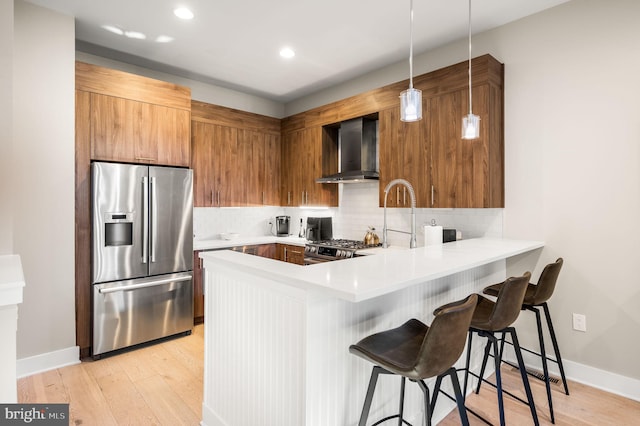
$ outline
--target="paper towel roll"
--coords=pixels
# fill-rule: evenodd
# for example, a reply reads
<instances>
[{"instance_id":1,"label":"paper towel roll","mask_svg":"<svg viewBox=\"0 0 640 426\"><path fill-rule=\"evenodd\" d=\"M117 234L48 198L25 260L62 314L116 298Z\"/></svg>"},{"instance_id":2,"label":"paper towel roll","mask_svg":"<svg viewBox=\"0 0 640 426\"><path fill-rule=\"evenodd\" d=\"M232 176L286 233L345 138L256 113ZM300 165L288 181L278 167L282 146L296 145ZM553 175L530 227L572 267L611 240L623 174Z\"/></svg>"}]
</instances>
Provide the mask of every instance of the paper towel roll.
<instances>
[{"instance_id":1,"label":"paper towel roll","mask_svg":"<svg viewBox=\"0 0 640 426\"><path fill-rule=\"evenodd\" d=\"M436 225L424 225L425 241L425 246L437 245L441 245L443 241L443 227Z\"/></svg>"}]
</instances>

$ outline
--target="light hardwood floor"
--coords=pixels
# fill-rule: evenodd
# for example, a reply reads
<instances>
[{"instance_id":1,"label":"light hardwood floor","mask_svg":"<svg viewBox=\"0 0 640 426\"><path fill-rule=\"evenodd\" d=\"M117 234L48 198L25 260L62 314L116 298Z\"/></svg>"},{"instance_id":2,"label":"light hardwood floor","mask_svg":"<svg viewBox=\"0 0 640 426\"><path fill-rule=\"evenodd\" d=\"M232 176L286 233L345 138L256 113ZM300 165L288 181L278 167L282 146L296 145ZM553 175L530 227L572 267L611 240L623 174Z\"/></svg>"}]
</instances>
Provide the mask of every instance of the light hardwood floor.
<instances>
[{"instance_id":1,"label":"light hardwood floor","mask_svg":"<svg viewBox=\"0 0 640 426\"><path fill-rule=\"evenodd\" d=\"M193 334L99 360L62 368L24 378L18 381L18 402L29 403L70 402L70 424L87 426L102 425L183 425L196 426L200 423L203 385L203 354L204 348L203 325L194 327ZM580 425L591 426L640 424L640 403L570 381L570 396L564 395L561 383L553 385L553 400L557 426ZM472 394L467 399L467 405L480 413L494 424L498 424L497 402L494 389L484 384L479 395ZM527 406L505 395L507 425L533 425ZM546 404L546 393L542 382L532 379L531 383L541 425L551 425ZM502 368L504 389L521 389L520 376L507 365ZM454 411L441 422L441 426L459 425L458 413ZM482 421L470 415L471 425L484 425Z\"/></svg>"},{"instance_id":2,"label":"light hardwood floor","mask_svg":"<svg viewBox=\"0 0 640 426\"><path fill-rule=\"evenodd\" d=\"M46 372L18 380L18 401L22 403L70 403L70 425L82 425L86 426L105 425L198 425L201 419L204 365L203 360L204 347L203 326L198 324L191 335L172 339L133 351Z\"/></svg>"}]
</instances>

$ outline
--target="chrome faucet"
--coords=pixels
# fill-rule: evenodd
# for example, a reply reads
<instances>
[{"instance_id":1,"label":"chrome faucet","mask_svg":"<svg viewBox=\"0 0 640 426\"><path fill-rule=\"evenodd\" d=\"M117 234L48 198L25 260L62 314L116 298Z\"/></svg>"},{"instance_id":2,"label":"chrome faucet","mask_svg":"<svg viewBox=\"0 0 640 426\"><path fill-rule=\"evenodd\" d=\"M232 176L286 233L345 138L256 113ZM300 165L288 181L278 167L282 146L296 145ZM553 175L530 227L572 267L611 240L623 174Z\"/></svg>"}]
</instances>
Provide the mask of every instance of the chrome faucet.
<instances>
[{"instance_id":1,"label":"chrome faucet","mask_svg":"<svg viewBox=\"0 0 640 426\"><path fill-rule=\"evenodd\" d=\"M415 213L416 201L414 189L410 183L403 179L395 179L388 183L384 190L385 197L384 198L384 215L383 238L382 247L387 249L388 245L387 232L390 231L409 234L409 232L391 229L388 229L387 224L387 196L390 188L398 184L402 184L409 190L411 201L411 233L410 248L417 248L416 239L416 220Z\"/></svg>"}]
</instances>

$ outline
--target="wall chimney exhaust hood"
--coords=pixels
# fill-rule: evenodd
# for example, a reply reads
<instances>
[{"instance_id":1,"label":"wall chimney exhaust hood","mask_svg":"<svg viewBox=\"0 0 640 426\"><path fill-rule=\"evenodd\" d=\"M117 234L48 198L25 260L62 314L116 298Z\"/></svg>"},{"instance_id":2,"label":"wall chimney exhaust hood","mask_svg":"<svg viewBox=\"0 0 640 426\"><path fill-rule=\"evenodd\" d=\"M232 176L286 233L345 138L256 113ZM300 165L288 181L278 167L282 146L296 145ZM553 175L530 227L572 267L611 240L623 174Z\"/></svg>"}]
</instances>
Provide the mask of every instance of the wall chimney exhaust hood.
<instances>
[{"instance_id":1,"label":"wall chimney exhaust hood","mask_svg":"<svg viewBox=\"0 0 640 426\"><path fill-rule=\"evenodd\" d=\"M317 183L353 183L370 181L379 179L378 159L377 126L377 120L365 117L361 117L340 123L339 144L340 172L336 174L325 176L316 180Z\"/></svg>"}]
</instances>

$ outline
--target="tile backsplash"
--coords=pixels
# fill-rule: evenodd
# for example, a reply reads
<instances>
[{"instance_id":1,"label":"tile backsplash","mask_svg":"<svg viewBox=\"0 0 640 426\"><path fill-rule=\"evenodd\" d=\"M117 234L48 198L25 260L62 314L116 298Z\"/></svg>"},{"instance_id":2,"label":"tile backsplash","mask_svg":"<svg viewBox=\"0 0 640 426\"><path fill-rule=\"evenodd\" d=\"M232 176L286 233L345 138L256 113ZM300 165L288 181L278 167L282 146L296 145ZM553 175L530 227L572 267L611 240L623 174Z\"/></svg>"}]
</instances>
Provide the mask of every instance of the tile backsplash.
<instances>
[{"instance_id":1,"label":"tile backsplash","mask_svg":"<svg viewBox=\"0 0 640 426\"><path fill-rule=\"evenodd\" d=\"M197 240L218 239L221 232L237 232L244 236L261 236L273 234L276 230L267 224L277 215L291 215L291 234L298 235L301 218L306 225L306 217L323 216L333 216L333 233L335 238L362 239L369 226L373 226L381 239L384 220L384 209L378 206L378 193L379 183L377 181L357 184L340 184L340 208L289 208L273 206L269 207L234 208L194 208L194 235ZM454 228L462 233L462 239L486 236L491 237L503 237L503 209L423 209L416 209L417 245L424 246L424 237L423 226L434 220L445 228ZM389 228L410 231L411 219L410 209L387 208L387 222ZM391 245L409 245L409 235L389 231L388 236Z\"/></svg>"}]
</instances>

